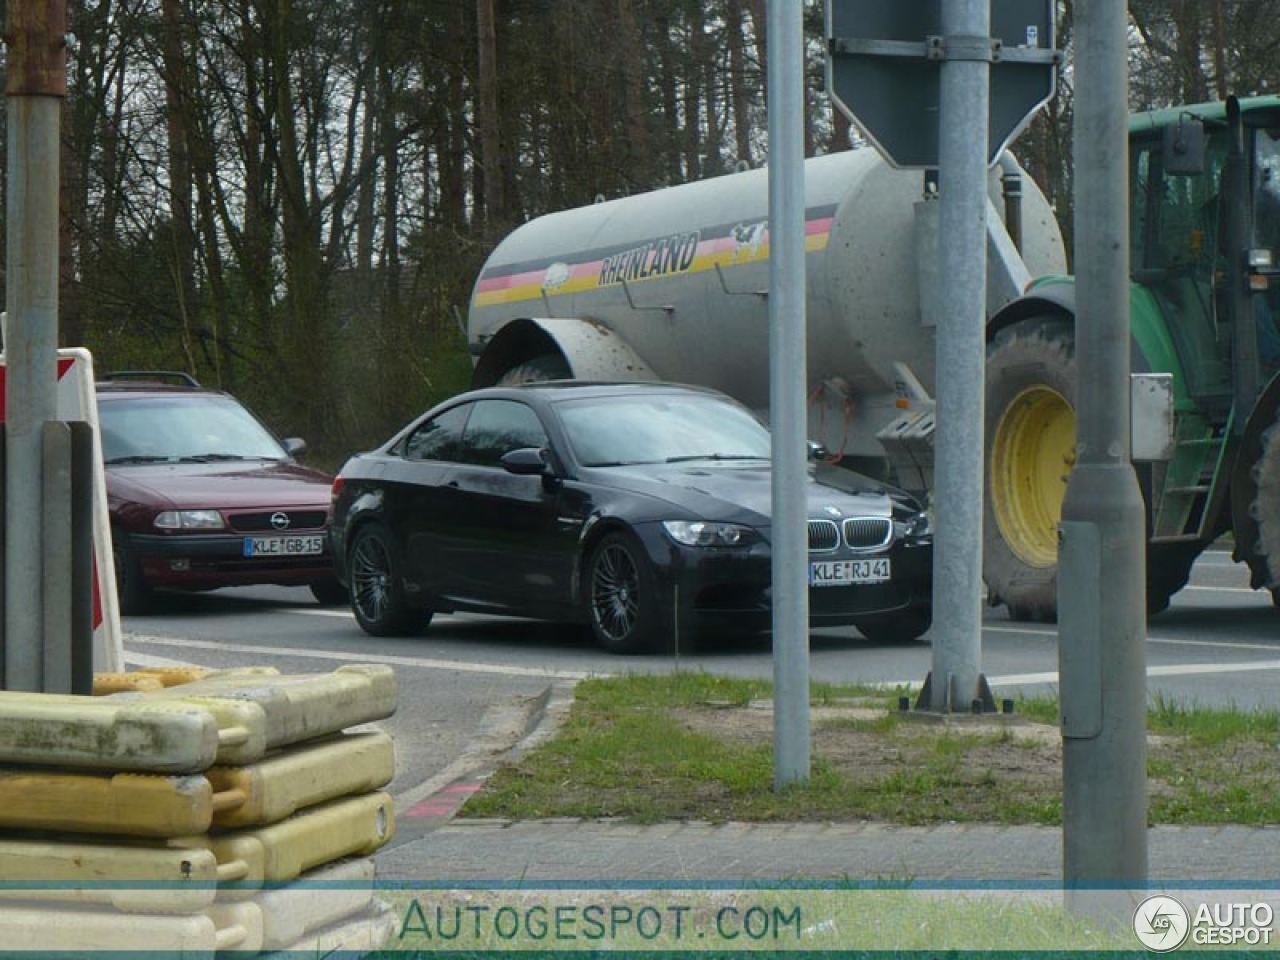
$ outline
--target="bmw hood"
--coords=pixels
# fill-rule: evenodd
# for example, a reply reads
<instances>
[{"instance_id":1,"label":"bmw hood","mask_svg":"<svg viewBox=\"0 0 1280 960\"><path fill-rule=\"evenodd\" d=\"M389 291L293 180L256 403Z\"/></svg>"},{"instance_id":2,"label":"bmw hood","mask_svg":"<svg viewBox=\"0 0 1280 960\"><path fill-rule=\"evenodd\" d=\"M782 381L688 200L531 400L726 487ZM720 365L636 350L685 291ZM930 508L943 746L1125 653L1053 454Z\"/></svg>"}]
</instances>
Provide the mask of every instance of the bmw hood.
<instances>
[{"instance_id":1,"label":"bmw hood","mask_svg":"<svg viewBox=\"0 0 1280 960\"><path fill-rule=\"evenodd\" d=\"M772 512L771 470L768 464L699 462L695 463L640 465L595 470L595 481L680 508L701 519L767 525ZM908 494L841 468L820 469L808 475L806 482L808 517L834 519L850 517L893 516L904 518L922 509Z\"/></svg>"}]
</instances>

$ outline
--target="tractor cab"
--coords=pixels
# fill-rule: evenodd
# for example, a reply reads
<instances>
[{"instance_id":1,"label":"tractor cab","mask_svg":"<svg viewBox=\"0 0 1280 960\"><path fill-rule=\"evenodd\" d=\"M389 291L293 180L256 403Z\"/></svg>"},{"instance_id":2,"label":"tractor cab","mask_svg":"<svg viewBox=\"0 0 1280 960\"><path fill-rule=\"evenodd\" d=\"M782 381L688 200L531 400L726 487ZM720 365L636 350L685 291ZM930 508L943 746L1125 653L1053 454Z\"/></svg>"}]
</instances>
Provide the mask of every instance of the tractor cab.
<instances>
[{"instance_id":1,"label":"tractor cab","mask_svg":"<svg viewBox=\"0 0 1280 960\"><path fill-rule=\"evenodd\" d=\"M1280 363L1280 142L1280 97L1262 97L1139 115L1131 126L1130 169L1130 253L1133 279L1149 293L1162 316L1171 348L1184 375L1187 394L1213 421L1224 423L1234 405L1247 412Z\"/></svg>"}]
</instances>

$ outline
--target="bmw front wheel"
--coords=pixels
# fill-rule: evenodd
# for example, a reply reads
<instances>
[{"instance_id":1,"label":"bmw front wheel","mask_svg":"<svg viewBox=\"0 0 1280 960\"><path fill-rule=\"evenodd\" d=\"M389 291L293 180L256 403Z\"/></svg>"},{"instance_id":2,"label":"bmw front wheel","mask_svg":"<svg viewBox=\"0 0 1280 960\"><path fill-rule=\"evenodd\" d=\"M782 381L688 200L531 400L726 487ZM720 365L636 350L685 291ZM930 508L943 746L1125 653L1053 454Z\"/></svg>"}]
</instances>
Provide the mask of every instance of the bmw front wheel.
<instances>
[{"instance_id":1,"label":"bmw front wheel","mask_svg":"<svg viewBox=\"0 0 1280 960\"><path fill-rule=\"evenodd\" d=\"M654 573L639 544L632 535L617 532L607 534L590 550L585 579L588 624L597 642L611 652L625 654L648 652L658 645L659 621Z\"/></svg>"}]
</instances>

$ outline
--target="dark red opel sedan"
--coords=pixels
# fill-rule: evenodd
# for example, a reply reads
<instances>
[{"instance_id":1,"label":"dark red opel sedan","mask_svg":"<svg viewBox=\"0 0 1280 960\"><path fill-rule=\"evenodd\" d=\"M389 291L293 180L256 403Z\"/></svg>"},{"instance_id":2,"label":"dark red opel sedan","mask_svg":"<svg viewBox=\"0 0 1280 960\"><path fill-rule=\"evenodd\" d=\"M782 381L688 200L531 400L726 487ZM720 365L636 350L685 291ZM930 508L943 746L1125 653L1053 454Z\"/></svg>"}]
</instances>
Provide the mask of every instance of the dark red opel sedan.
<instances>
[{"instance_id":1,"label":"dark red opel sedan","mask_svg":"<svg viewBox=\"0 0 1280 960\"><path fill-rule=\"evenodd\" d=\"M327 539L331 477L295 461L306 450L302 439L278 439L236 399L220 391L203 388L186 374L129 372L103 375L96 387L119 605L123 615L146 612L156 589L207 590L228 586L269 584L308 586L317 600L326 604L346 603L347 592L334 577Z\"/></svg>"}]
</instances>

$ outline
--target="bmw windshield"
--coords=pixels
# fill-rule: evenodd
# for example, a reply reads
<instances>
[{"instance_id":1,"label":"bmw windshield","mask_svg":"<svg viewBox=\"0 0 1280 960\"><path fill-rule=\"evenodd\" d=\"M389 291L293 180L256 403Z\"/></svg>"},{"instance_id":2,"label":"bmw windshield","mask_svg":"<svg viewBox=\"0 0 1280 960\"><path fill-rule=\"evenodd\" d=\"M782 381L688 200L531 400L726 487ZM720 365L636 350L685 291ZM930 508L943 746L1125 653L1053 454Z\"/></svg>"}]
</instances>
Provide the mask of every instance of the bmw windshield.
<instances>
[{"instance_id":1,"label":"bmw windshield","mask_svg":"<svg viewBox=\"0 0 1280 960\"><path fill-rule=\"evenodd\" d=\"M770 437L767 430L747 409L713 396L662 394L647 395L636 394L559 402L555 405L576 458L583 466L598 467L702 460L768 460L770 456Z\"/></svg>"}]
</instances>

